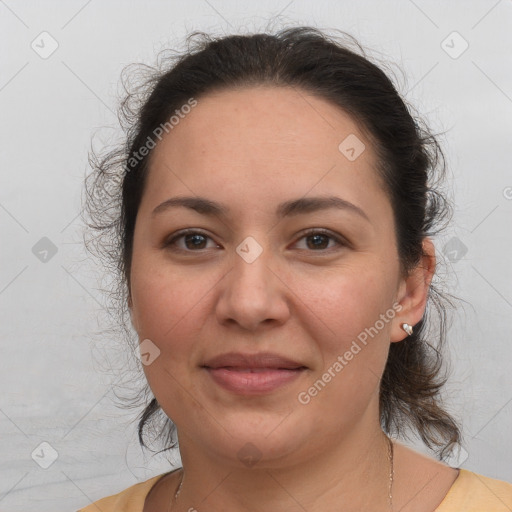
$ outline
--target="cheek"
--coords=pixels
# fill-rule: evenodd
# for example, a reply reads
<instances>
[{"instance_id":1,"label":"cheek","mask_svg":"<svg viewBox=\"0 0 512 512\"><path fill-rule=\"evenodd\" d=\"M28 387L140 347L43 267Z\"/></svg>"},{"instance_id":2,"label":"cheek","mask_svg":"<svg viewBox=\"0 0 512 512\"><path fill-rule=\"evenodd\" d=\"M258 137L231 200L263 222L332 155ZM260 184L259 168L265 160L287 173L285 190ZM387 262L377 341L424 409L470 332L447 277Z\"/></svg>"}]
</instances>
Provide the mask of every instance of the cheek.
<instances>
[{"instance_id":1,"label":"cheek","mask_svg":"<svg viewBox=\"0 0 512 512\"><path fill-rule=\"evenodd\" d=\"M140 339L147 338L154 340L158 344L165 344L167 340L178 339L174 334L177 330L182 329L182 325L187 323L190 318L196 317L202 305L207 299L208 293L215 285L219 278L203 272L196 276L190 272L184 273L169 265L164 268L155 267L154 271L149 271L145 265L140 266L145 270L133 272L132 280L133 313L137 323Z\"/></svg>"},{"instance_id":2,"label":"cheek","mask_svg":"<svg viewBox=\"0 0 512 512\"><path fill-rule=\"evenodd\" d=\"M351 268L336 271L313 278L297 280L297 290L301 300L310 312L309 317L318 319L316 323L321 331L324 348L332 355L333 352L339 353L343 350L362 333L373 326L379 319L381 315L391 308L391 300L392 296L389 285L378 277L379 271L365 270L365 268ZM388 321L383 327L379 321L379 331L385 331L390 326Z\"/></svg>"},{"instance_id":3,"label":"cheek","mask_svg":"<svg viewBox=\"0 0 512 512\"><path fill-rule=\"evenodd\" d=\"M157 347L158 356L149 364L143 365L145 376L154 395L165 412L177 424L181 423L182 404L187 404L188 413L198 414L198 421L202 421L200 403L189 398L196 395L193 389L194 376L190 371L190 362L196 359L198 346L193 342L204 337L204 323L207 312L205 308L208 301L208 293L218 280L203 275L201 279L191 279L190 274L185 278L182 274L166 270L166 274L155 272L143 272L132 280L133 311L138 323L139 342L148 339Z\"/></svg>"},{"instance_id":4,"label":"cheek","mask_svg":"<svg viewBox=\"0 0 512 512\"><path fill-rule=\"evenodd\" d=\"M341 417L347 410L352 412L346 416L346 421L350 421L363 412L372 396L377 392L380 378L385 366L389 344L389 332L395 311L392 307L392 297L390 284L377 277L379 272L360 269L336 273L331 279L302 281L301 298L308 307L304 312L312 321L302 327L309 330L309 335L316 343L321 355L321 363L312 375L307 387L303 388L302 403L309 401L320 417L327 422L331 421L332 416ZM326 406L332 413L326 414ZM333 409L328 404L337 404Z\"/></svg>"},{"instance_id":5,"label":"cheek","mask_svg":"<svg viewBox=\"0 0 512 512\"><path fill-rule=\"evenodd\" d=\"M158 355L150 364L142 366L153 393L168 415L179 421L180 407L175 404L189 403L192 408L197 404L189 398L195 395L194 390L198 360L201 356L204 345L208 340L214 305L211 300L224 273L220 272L181 271L168 265L152 272L146 271L135 273L132 283L133 309L138 325L139 342L148 339L156 346Z\"/></svg>"}]
</instances>

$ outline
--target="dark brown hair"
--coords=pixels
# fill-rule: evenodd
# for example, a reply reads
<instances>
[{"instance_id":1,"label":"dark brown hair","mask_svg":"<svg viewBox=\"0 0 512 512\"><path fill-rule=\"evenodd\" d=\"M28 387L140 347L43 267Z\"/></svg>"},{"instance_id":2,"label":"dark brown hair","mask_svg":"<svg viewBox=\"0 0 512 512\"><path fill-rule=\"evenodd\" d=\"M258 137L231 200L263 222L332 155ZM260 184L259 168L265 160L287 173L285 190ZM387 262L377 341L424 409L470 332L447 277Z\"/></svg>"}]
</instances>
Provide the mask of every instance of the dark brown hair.
<instances>
[{"instance_id":1,"label":"dark brown hair","mask_svg":"<svg viewBox=\"0 0 512 512\"><path fill-rule=\"evenodd\" d=\"M340 31L345 37L344 41L311 27L291 27L278 32L214 37L199 31L189 35L187 51L166 59L156 68L143 67L144 82L138 87L125 86L127 94L121 105L120 119L124 132L122 143L100 156L92 150L90 160L94 172L86 180L86 223L92 230L87 245L95 244L96 252L118 278L110 296L122 326L127 326L127 303L130 287L130 271L135 221L147 176L149 155L140 158L139 150L155 137L155 130L167 122L170 116L193 98L199 102L202 95L218 90L257 85L287 86L317 95L350 114L370 139L378 157L378 172L393 206L398 250L403 276L418 264L423 253L422 240L439 232L451 217L451 208L439 185L446 169L445 160L439 143L426 124L401 97L385 72L368 58L365 51L353 37ZM418 434L426 445L443 458L460 442L461 435L457 423L442 406L440 392L446 380L441 353L446 334L446 311L451 302L433 283L430 288L425 316L414 328L414 333L398 344L392 342L380 389L380 413L382 429L391 434L407 436L407 431ZM155 397L146 400L151 394L146 382L144 393L145 408L141 414L138 429L140 444L144 446L145 429L160 419L163 423L159 436L164 436L164 451L176 446L175 425L163 414ZM125 333L133 338L133 333L126 329Z\"/></svg>"}]
</instances>

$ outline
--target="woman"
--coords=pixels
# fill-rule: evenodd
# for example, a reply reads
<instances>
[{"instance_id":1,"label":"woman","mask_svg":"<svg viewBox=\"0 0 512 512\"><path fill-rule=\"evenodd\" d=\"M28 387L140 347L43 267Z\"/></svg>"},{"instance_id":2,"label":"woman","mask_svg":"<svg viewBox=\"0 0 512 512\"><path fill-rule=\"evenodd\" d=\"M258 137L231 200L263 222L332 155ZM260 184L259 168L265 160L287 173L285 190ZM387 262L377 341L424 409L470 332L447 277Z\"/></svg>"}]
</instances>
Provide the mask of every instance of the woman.
<instances>
[{"instance_id":1,"label":"woman","mask_svg":"<svg viewBox=\"0 0 512 512\"><path fill-rule=\"evenodd\" d=\"M505 511L512 509L512 485L448 465L442 461L460 442L460 428L439 402L442 383L439 349L444 337L444 303L432 284L437 261L432 236L450 208L434 185L434 172L443 170L442 152L436 139L410 113L386 74L359 52L311 27L298 27L272 35L230 36L214 40L205 36L187 54L149 82L148 96L129 127L127 147L96 162L87 204L93 226L107 232L114 227L119 238L119 265L131 321L139 339L141 364L154 397L141 416L138 435L143 445L144 428L162 411L168 418L167 440L178 439L183 468L141 482L82 509L108 511L367 511L399 510L403 512ZM410 429L439 455L439 461L419 453L388 437ZM107 220L104 191L120 177L120 210ZM441 314L437 335L428 319L433 306Z\"/></svg>"}]
</instances>

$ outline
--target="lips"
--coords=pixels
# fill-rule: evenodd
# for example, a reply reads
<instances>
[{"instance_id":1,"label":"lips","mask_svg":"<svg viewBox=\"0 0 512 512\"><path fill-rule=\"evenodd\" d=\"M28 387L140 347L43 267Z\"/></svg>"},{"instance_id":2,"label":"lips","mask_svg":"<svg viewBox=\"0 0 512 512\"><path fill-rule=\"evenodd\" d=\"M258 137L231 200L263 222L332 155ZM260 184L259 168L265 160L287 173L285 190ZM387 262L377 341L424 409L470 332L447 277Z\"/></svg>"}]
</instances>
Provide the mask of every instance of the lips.
<instances>
[{"instance_id":1,"label":"lips","mask_svg":"<svg viewBox=\"0 0 512 512\"><path fill-rule=\"evenodd\" d=\"M226 353L207 360L203 366L213 381L226 390L239 395L258 395L272 392L298 378L308 368L299 362L271 353L266 352L255 354Z\"/></svg>"},{"instance_id":2,"label":"lips","mask_svg":"<svg viewBox=\"0 0 512 512\"><path fill-rule=\"evenodd\" d=\"M294 370L306 367L299 362L278 355L273 353L265 352L254 354L246 354L230 352L216 356L206 361L203 366L214 369L219 368L228 368L243 370L249 370L251 369L256 371L262 369L285 369Z\"/></svg>"}]
</instances>

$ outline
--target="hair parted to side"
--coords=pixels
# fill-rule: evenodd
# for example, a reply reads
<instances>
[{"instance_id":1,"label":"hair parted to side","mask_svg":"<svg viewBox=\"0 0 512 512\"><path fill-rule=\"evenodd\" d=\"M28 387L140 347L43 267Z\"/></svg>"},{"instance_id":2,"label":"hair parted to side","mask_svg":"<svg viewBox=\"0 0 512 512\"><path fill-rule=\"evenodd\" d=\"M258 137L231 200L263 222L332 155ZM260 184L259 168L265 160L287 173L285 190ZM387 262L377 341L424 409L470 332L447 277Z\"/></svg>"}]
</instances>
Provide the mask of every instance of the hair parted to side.
<instances>
[{"instance_id":1,"label":"hair parted to side","mask_svg":"<svg viewBox=\"0 0 512 512\"><path fill-rule=\"evenodd\" d=\"M124 133L122 143L99 152L91 150L89 159L93 172L86 178L84 214L87 247L116 278L110 290L110 305L123 339L135 350L139 341L130 326L128 305L134 228L148 170L150 151L143 157L140 152L165 124L185 106L211 92L233 88L266 85L292 88L319 96L351 115L371 142L378 157L378 174L393 206L398 251L403 276L419 263L423 253L422 242L425 237L437 235L451 219L451 208L440 187L446 170L445 160L440 144L420 116L411 114L415 110L403 100L384 71L369 59L365 51L353 37L341 31L336 31L341 37L329 35L317 28L300 26L283 29L275 33L261 33L215 37L198 31L187 36L187 50L165 59L155 68L142 67L143 82L133 87L124 82L126 95L121 104L119 119ZM380 388L380 414L382 428L391 435L408 437L407 432L417 433L425 444L443 460L462 440L458 424L442 405L441 390L447 379L444 369L442 351L447 331L447 307L453 305L450 294L440 292L434 282L430 288L425 315L406 339L391 345ZM175 425L163 412L144 379L145 386L132 401L141 399L145 407L139 418L138 432L140 445L147 447L144 438L150 426L154 432L157 421L162 425L157 436L167 451L177 445Z\"/></svg>"}]
</instances>

